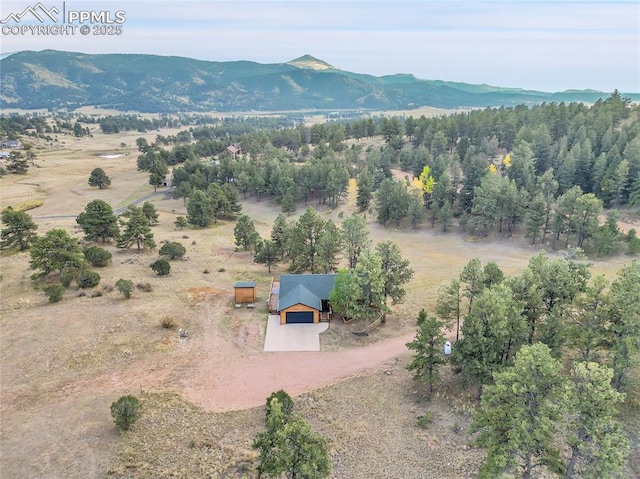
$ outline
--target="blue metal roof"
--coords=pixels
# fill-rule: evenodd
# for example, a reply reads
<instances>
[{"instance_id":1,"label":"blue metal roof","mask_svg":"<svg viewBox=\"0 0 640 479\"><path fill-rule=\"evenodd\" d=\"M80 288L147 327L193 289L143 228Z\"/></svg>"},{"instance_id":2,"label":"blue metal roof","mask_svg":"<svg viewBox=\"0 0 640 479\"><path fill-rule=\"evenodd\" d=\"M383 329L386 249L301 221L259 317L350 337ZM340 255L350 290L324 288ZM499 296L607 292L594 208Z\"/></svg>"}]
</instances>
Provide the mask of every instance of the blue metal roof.
<instances>
[{"instance_id":1,"label":"blue metal roof","mask_svg":"<svg viewBox=\"0 0 640 479\"><path fill-rule=\"evenodd\" d=\"M282 275L280 278L280 291L278 307L278 311L286 309L297 304L302 304L318 310L322 310L322 300L328 300L330 292L333 288L336 276L335 274L303 274L301 275Z\"/></svg>"}]
</instances>

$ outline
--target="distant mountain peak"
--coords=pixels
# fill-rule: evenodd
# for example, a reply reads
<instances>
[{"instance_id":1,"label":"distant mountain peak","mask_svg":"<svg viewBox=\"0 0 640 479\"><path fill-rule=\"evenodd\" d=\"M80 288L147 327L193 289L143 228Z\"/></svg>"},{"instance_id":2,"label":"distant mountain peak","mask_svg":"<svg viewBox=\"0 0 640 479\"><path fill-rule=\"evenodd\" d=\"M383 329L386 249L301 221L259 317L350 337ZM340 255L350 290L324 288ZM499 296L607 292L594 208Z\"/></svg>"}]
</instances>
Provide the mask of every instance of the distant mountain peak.
<instances>
[{"instance_id":1,"label":"distant mountain peak","mask_svg":"<svg viewBox=\"0 0 640 479\"><path fill-rule=\"evenodd\" d=\"M443 81L420 80L409 74L377 76L344 71L310 55L304 55L287 63L264 64L247 61L218 62L145 54L94 54L44 50L17 52L8 56L0 55L0 109L71 109L89 106L146 112L244 111L357 110L403 110L426 106L445 108L530 105L546 102L566 103L576 101L592 103L609 95L598 92L549 93ZM622 93L633 101L640 101L640 93Z\"/></svg>"},{"instance_id":2,"label":"distant mountain peak","mask_svg":"<svg viewBox=\"0 0 640 479\"><path fill-rule=\"evenodd\" d=\"M335 67L327 63L308 54L302 56L288 62L286 63L289 65L304 69L321 70L335 69Z\"/></svg>"}]
</instances>

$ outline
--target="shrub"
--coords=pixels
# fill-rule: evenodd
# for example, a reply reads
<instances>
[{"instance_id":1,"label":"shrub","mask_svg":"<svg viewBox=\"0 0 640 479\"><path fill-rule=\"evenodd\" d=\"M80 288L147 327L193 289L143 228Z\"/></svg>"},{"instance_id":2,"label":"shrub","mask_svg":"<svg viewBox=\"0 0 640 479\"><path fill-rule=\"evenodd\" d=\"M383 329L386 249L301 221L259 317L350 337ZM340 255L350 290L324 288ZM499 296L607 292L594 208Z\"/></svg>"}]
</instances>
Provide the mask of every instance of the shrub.
<instances>
[{"instance_id":1,"label":"shrub","mask_svg":"<svg viewBox=\"0 0 640 479\"><path fill-rule=\"evenodd\" d=\"M428 412L423 415L418 417L418 427L421 429L428 429L429 425L433 422L434 416L433 412Z\"/></svg>"},{"instance_id":2,"label":"shrub","mask_svg":"<svg viewBox=\"0 0 640 479\"><path fill-rule=\"evenodd\" d=\"M166 316L161 319L160 325L161 323L162 328L167 329L174 329L177 325L177 324L174 318L170 316Z\"/></svg>"},{"instance_id":3,"label":"shrub","mask_svg":"<svg viewBox=\"0 0 640 479\"><path fill-rule=\"evenodd\" d=\"M163 256L167 257L172 260L182 258L186 252L185 247L181 244L177 242L170 242L165 244L160 248L159 253L162 257Z\"/></svg>"},{"instance_id":4,"label":"shrub","mask_svg":"<svg viewBox=\"0 0 640 479\"><path fill-rule=\"evenodd\" d=\"M127 430L136 422L140 415L139 406L139 400L133 396L129 395L120 397L117 402L111 403L111 413L115 423L121 430Z\"/></svg>"},{"instance_id":5,"label":"shrub","mask_svg":"<svg viewBox=\"0 0 640 479\"><path fill-rule=\"evenodd\" d=\"M90 264L95 267L104 267L111 261L112 255L110 252L102 248L96 246L92 246L85 249L84 253L85 257Z\"/></svg>"},{"instance_id":6,"label":"shrub","mask_svg":"<svg viewBox=\"0 0 640 479\"><path fill-rule=\"evenodd\" d=\"M50 303L54 303L58 302L62 300L64 294L65 288L62 284L52 284L43 289L47 296Z\"/></svg>"},{"instance_id":7,"label":"shrub","mask_svg":"<svg viewBox=\"0 0 640 479\"><path fill-rule=\"evenodd\" d=\"M463 430L463 428L458 421L455 421L453 427L453 429L454 433L458 434L462 432Z\"/></svg>"},{"instance_id":8,"label":"shrub","mask_svg":"<svg viewBox=\"0 0 640 479\"><path fill-rule=\"evenodd\" d=\"M287 393L282 389L272 393L267 399L265 408L266 410L266 415L269 416L271 410L271 406L270 404L272 399L277 398L282 408L282 412L287 415L292 414L294 407L294 403L292 399L288 393Z\"/></svg>"},{"instance_id":9,"label":"shrub","mask_svg":"<svg viewBox=\"0 0 640 479\"><path fill-rule=\"evenodd\" d=\"M131 299L131 294L134 288L134 283L130 280L120 278L115 284L115 286L118 290L127 299Z\"/></svg>"},{"instance_id":10,"label":"shrub","mask_svg":"<svg viewBox=\"0 0 640 479\"><path fill-rule=\"evenodd\" d=\"M157 260L151 265L151 267L158 275L163 276L168 275L170 271L170 265L168 261L162 258Z\"/></svg>"},{"instance_id":11,"label":"shrub","mask_svg":"<svg viewBox=\"0 0 640 479\"><path fill-rule=\"evenodd\" d=\"M103 295L102 291L96 291L91 294L91 298L100 297Z\"/></svg>"},{"instance_id":12,"label":"shrub","mask_svg":"<svg viewBox=\"0 0 640 479\"><path fill-rule=\"evenodd\" d=\"M77 271L66 270L65 269L60 276L60 281L63 286L68 288L70 286L72 281L77 277L78 273Z\"/></svg>"},{"instance_id":13,"label":"shrub","mask_svg":"<svg viewBox=\"0 0 640 479\"><path fill-rule=\"evenodd\" d=\"M144 283L140 282L141 283L137 283L136 287L140 290L144 292L152 292L153 289L152 288L151 284L148 282Z\"/></svg>"},{"instance_id":14,"label":"shrub","mask_svg":"<svg viewBox=\"0 0 640 479\"><path fill-rule=\"evenodd\" d=\"M627 235L628 247L628 252L633 255L637 254L640 250L640 238L637 237L636 229L630 229Z\"/></svg>"},{"instance_id":15,"label":"shrub","mask_svg":"<svg viewBox=\"0 0 640 479\"><path fill-rule=\"evenodd\" d=\"M188 226L188 223L185 217L181 216L178 216L174 222L175 227L180 229L181 231L184 227Z\"/></svg>"},{"instance_id":16,"label":"shrub","mask_svg":"<svg viewBox=\"0 0 640 479\"><path fill-rule=\"evenodd\" d=\"M100 281L100 276L97 272L89 270L82 270L79 274L76 280L78 287L83 288L90 288L94 287L98 285Z\"/></svg>"}]
</instances>

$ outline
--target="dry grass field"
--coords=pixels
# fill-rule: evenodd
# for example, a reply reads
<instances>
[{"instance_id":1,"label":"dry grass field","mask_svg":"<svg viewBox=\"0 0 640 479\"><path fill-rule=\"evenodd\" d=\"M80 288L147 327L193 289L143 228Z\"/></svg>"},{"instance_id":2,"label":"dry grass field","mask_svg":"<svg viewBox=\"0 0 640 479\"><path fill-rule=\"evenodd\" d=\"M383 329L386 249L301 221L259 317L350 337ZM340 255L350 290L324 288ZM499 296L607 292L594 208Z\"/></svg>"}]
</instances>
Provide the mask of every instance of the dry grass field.
<instances>
[{"instance_id":1,"label":"dry grass field","mask_svg":"<svg viewBox=\"0 0 640 479\"><path fill-rule=\"evenodd\" d=\"M149 266L157 257L157 252L122 251L107 245L114 257L111 265L99 269L101 284L83 296L69 288L61 303L49 304L43 292L31 286L28 253L5 254L1 257L0 354L0 478L63 478L252 477L256 454L251 449L252 437L265 425L262 404L269 393L282 387L295 397L296 407L318 431L330 438L334 478L473 478L483 453L467 446L466 429L470 420L471 398L450 374L430 400L404 369L409 357L404 344L412 338L417 311L422 307L432 312L438 288L457 274L472 257L495 262L508 274L518 273L538 251L519 239L473 242L454 234L443 235L428 228L417 231L381 227L367 217L372 240L396 240L416 272L409 286L406 303L396 306L387 323L367 338L356 337L342 324L334 322L323 336L321 353L265 353L261 351L266 323L265 301L271 277L264 266L255 264L248 253L234 251L233 222L221 222L205 230L175 230L174 217L186 214L183 200L173 200L161 191L152 200L160 214L160 222L153 230L156 241L180 241L188 251L183 260L173 262L170 276L156 277ZM2 208L29 200L42 200L42 205L30 211L42 232L61 227L81 239L74 220L88 202L99 197L117 208L154 192L145 173L136 172L135 139L142 135L152 141L157 133L108 135L95 131L92 139L59 135L57 143L36 145L36 165L24 176L9 175L0 179ZM143 415L130 431L120 436L108 411L111 403L127 393L142 399ZM250 199L243 203L243 212L252 217L262 236L267 236L279 207ZM240 279L258 282L257 310L237 309L232 304L233 284ZM152 292L136 290L129 301L110 288L120 277L151 285ZM354 186L337 210L321 210L321 214L338 222L354 210ZM593 273L611 276L630 259L623 256L594 263ZM107 190L93 189L86 184L91 170L99 165L113 181ZM186 339L160 324L167 317L189 333ZM433 415L428 429L418 428L418 416ZM630 473L640 474L637 445Z\"/></svg>"}]
</instances>

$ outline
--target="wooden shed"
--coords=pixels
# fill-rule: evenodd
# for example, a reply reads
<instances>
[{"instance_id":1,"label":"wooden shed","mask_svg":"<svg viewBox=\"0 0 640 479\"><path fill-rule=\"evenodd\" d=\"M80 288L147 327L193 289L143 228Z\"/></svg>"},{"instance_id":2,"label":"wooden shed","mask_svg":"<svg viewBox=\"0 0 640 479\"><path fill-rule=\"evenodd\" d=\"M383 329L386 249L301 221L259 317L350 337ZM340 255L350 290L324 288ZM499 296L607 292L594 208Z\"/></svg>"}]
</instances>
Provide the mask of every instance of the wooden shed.
<instances>
[{"instance_id":1,"label":"wooden shed","mask_svg":"<svg viewBox=\"0 0 640 479\"><path fill-rule=\"evenodd\" d=\"M256 299L256 282L236 282L234 286L234 294L236 303L254 303Z\"/></svg>"}]
</instances>

